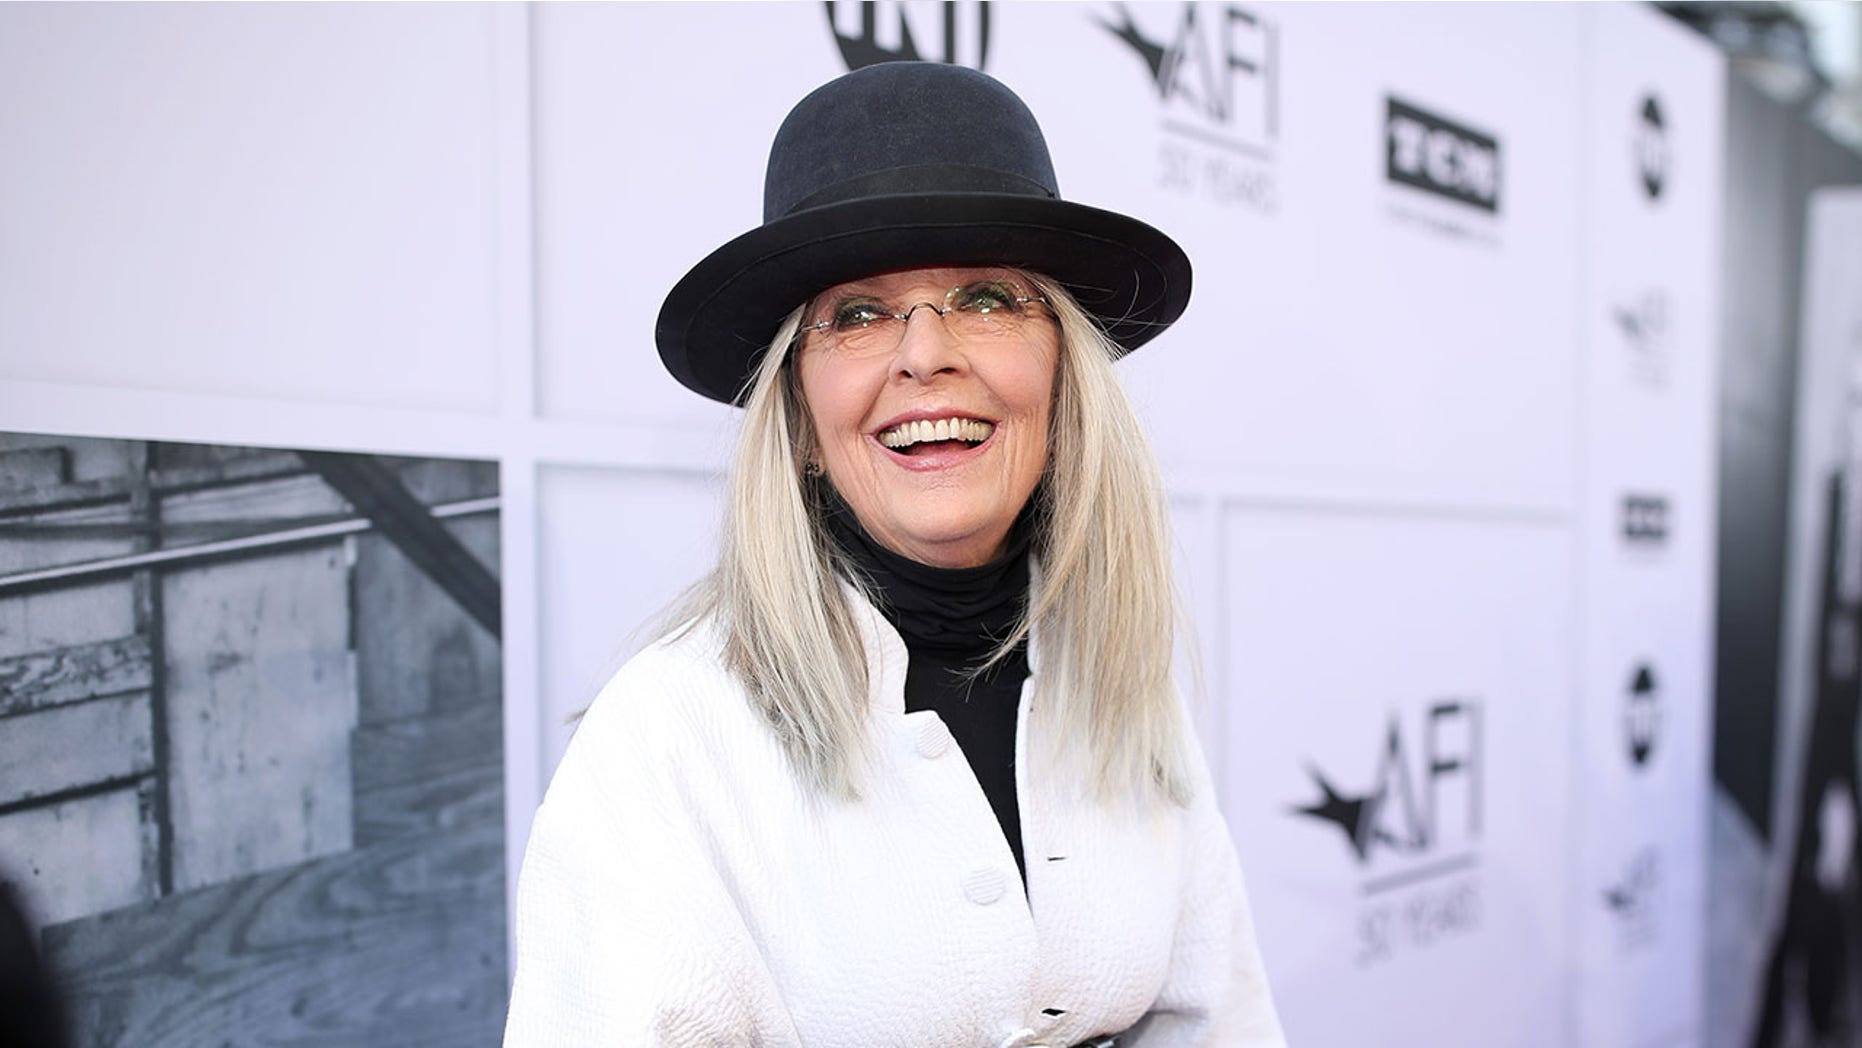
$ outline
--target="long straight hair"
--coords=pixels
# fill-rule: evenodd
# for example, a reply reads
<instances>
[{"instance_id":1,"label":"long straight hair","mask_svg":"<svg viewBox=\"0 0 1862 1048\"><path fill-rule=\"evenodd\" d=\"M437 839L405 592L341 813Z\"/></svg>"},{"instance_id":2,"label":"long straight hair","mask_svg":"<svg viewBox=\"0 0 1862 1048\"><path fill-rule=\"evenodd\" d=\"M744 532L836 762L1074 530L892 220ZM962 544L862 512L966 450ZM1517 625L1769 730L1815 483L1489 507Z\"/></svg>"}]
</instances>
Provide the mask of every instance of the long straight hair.
<instances>
[{"instance_id":1,"label":"long straight hair","mask_svg":"<svg viewBox=\"0 0 1862 1048\"><path fill-rule=\"evenodd\" d=\"M1111 367L1118 351L1064 289L1044 278L1031 277L1058 320L1060 349L1044 474L1037 488L1032 547L1040 565L1039 586L1017 627L990 656L993 665L1039 629L1038 699L1054 719L1053 754L1084 762L1096 793L1189 800L1184 721L1171 674L1177 612L1165 491L1147 438ZM870 757L867 726L868 667L857 619L841 585L865 586L827 533L824 504L803 469L815 457L817 440L792 361L803 309L785 319L751 379L728 489L717 567L661 617L663 636L710 620L722 637L724 662L783 745L799 780L827 797L858 798Z\"/></svg>"}]
</instances>

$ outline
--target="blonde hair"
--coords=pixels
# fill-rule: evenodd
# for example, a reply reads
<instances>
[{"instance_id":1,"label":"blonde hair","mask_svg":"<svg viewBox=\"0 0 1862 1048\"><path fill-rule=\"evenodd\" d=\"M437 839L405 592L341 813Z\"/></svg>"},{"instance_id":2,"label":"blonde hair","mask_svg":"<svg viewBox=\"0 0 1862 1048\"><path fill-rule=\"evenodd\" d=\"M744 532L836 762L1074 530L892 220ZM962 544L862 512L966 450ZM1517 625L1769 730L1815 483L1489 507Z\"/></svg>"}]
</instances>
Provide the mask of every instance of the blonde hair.
<instances>
[{"instance_id":1,"label":"blonde hair","mask_svg":"<svg viewBox=\"0 0 1862 1048\"><path fill-rule=\"evenodd\" d=\"M1002 659L1037 627L1040 632L1038 699L1057 729L1050 734L1057 755L1084 762L1100 795L1160 795L1182 805L1189 801L1185 728L1171 673L1177 611L1165 491L1142 426L1111 368L1119 351L1065 291L1048 280L1032 277L1059 321L1060 346L1045 472L1033 498L1039 500L1032 547L1040 565L1039 588L1017 629L993 652L990 664ZM751 379L728 491L717 567L662 618L664 636L709 619L720 628L726 668L742 683L759 713L771 724L802 782L829 796L858 797L868 758L866 652L841 580L863 585L829 536L815 486L801 479L817 441L791 360L803 311L786 318Z\"/></svg>"}]
</instances>

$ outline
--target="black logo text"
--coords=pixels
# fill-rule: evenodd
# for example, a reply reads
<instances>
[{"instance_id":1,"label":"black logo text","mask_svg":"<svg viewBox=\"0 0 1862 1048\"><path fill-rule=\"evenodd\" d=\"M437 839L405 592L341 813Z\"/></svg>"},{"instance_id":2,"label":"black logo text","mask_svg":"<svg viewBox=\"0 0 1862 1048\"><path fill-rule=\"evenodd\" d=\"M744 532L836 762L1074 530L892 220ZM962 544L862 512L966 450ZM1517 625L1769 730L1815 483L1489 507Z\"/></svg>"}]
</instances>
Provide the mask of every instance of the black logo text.
<instances>
[{"instance_id":1,"label":"black logo text","mask_svg":"<svg viewBox=\"0 0 1862 1048\"><path fill-rule=\"evenodd\" d=\"M1635 667L1629 682L1624 717L1625 738L1632 766L1639 770L1645 768L1653 757L1661 725L1661 711L1658 701L1657 681L1653 668L1645 662Z\"/></svg>"},{"instance_id":2,"label":"black logo text","mask_svg":"<svg viewBox=\"0 0 1862 1048\"><path fill-rule=\"evenodd\" d=\"M1387 100L1386 133L1386 173L1389 180L1496 214L1500 203L1501 163L1499 142L1492 136L1452 121L1390 96Z\"/></svg>"},{"instance_id":3,"label":"black logo text","mask_svg":"<svg viewBox=\"0 0 1862 1048\"><path fill-rule=\"evenodd\" d=\"M1657 547L1664 545L1668 538L1670 526L1668 498L1659 495L1631 493L1623 496L1621 510L1621 530L1624 541L1632 546Z\"/></svg>"},{"instance_id":4,"label":"black logo text","mask_svg":"<svg viewBox=\"0 0 1862 1048\"><path fill-rule=\"evenodd\" d=\"M962 3L896 0L855 2L826 0L828 22L849 71L889 61L938 61L983 69L990 42L990 14L987 2Z\"/></svg>"},{"instance_id":5,"label":"black logo text","mask_svg":"<svg viewBox=\"0 0 1862 1048\"><path fill-rule=\"evenodd\" d=\"M1660 199L1667 181L1670 164L1670 149L1662 109L1658 98L1652 94L1644 98L1635 129L1632 148L1641 185L1648 200L1652 203Z\"/></svg>"}]
</instances>

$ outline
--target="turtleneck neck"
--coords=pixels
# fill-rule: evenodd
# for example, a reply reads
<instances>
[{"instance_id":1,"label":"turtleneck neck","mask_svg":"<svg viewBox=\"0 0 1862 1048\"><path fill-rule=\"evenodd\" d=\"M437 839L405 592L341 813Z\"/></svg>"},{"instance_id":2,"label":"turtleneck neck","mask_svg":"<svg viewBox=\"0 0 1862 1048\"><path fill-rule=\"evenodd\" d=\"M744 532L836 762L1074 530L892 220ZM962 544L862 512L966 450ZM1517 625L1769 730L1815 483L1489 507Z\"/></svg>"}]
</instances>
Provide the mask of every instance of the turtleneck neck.
<instances>
[{"instance_id":1,"label":"turtleneck neck","mask_svg":"<svg viewBox=\"0 0 1862 1048\"><path fill-rule=\"evenodd\" d=\"M882 613L899 632L910 652L936 652L943 661L982 662L1019 622L1029 586L1028 554L1032 532L1027 511L1012 525L1004 551L994 560L971 568L939 568L910 559L880 544L861 526L852 511L837 494L828 494L826 519L830 535L869 581Z\"/></svg>"}]
</instances>

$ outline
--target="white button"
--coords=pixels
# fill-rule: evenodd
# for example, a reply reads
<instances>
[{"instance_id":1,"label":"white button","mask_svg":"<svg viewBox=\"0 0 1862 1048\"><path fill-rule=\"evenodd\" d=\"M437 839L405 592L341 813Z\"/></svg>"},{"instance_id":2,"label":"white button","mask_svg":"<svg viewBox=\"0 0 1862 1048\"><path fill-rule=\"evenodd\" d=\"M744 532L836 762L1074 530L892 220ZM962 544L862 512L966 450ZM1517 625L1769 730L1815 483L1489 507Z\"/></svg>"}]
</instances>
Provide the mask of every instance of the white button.
<instances>
[{"instance_id":1,"label":"white button","mask_svg":"<svg viewBox=\"0 0 1862 1048\"><path fill-rule=\"evenodd\" d=\"M933 717L927 719L920 729L916 745L917 750L921 756L927 759L935 759L947 752L952 742L951 734L941 721Z\"/></svg>"},{"instance_id":2,"label":"white button","mask_svg":"<svg viewBox=\"0 0 1862 1048\"><path fill-rule=\"evenodd\" d=\"M965 896L971 901L979 905L989 905L1001 898L1006 889L1006 878L999 869L992 867L984 867L973 870L964 876L962 885Z\"/></svg>"}]
</instances>

